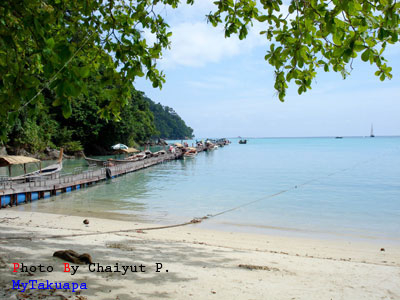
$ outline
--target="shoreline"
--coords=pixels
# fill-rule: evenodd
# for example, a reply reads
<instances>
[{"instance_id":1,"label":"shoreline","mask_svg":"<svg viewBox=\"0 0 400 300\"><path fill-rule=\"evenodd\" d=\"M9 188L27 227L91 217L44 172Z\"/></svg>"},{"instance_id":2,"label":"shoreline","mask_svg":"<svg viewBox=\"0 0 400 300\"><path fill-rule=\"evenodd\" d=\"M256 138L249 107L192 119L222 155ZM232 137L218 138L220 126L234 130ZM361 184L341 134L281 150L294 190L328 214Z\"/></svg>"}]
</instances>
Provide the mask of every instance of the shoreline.
<instances>
[{"instance_id":1,"label":"shoreline","mask_svg":"<svg viewBox=\"0 0 400 300\"><path fill-rule=\"evenodd\" d=\"M2 275L0 281L0 297L10 298L20 293L12 289L11 280L22 280L85 282L89 289L76 292L56 290L57 294L74 299L155 299L165 298L176 299L208 299L212 297L223 299L235 298L242 299L352 299L378 299L385 297L394 299L400 297L400 246L386 245L383 252L376 243L310 239L202 229L198 224L158 230L142 230L156 225L89 217L89 226L82 224L84 217L24 211L2 210L0 214L0 271ZM88 272L86 267L82 266L81 271L72 276L59 268L65 261L52 257L53 251L69 249L82 253L90 253L94 262L106 265L141 263L149 267L148 272L127 274ZM54 273L34 273L27 277L22 273L12 273L13 262L32 264L54 265ZM52 299L49 291L36 289L25 292L33 296L41 293L48 299ZM151 267L160 262L170 272L154 272ZM19 236L27 238L50 235L59 237L46 239L14 239Z\"/></svg>"},{"instance_id":2,"label":"shoreline","mask_svg":"<svg viewBox=\"0 0 400 300\"><path fill-rule=\"evenodd\" d=\"M343 232L324 229L312 229L266 225L254 223L229 221L211 218L200 223L197 227L205 230L209 230L221 232L235 232L241 234L257 234L263 236L293 238L295 239L300 238L311 240L339 242L358 242L370 244L375 244L380 247L386 245L400 247L400 237L389 235L384 235L380 232L362 231L355 228L348 228L348 232ZM66 213L61 212L66 208L56 209L49 209L44 201L52 201L52 198L42 200L42 206L47 207L42 213L58 215L65 215L84 218L95 218L118 221L145 224L149 227L174 225L178 223L184 223L190 221L190 216L174 215L167 219L155 220L153 215L147 215L144 217L140 214L131 214L120 212L95 211L91 212L85 211L71 210ZM33 210L33 205L38 203L34 202L9 208L7 209L11 211L16 211L40 213L40 210Z\"/></svg>"}]
</instances>

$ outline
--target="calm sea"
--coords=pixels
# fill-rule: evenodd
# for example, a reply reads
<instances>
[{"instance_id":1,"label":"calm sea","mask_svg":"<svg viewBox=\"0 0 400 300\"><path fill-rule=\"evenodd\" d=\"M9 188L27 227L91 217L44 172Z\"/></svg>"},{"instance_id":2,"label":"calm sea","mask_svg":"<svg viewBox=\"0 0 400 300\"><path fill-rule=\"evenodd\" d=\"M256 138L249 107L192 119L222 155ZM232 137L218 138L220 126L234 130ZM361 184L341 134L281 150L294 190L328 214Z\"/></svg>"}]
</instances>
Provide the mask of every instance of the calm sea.
<instances>
[{"instance_id":1,"label":"calm sea","mask_svg":"<svg viewBox=\"0 0 400 300\"><path fill-rule=\"evenodd\" d=\"M104 182L89 188L21 206L16 209L60 213L84 216L94 216L156 223L173 224L216 213L254 201L253 203L210 219L197 226L224 230L324 238L383 240L400 244L400 137L377 137L373 138L284 138L250 139L246 145L239 145L237 139L232 139L232 144L211 152L200 153L196 158L169 162ZM64 165L67 171L86 163L82 160L66 161Z\"/></svg>"}]
</instances>

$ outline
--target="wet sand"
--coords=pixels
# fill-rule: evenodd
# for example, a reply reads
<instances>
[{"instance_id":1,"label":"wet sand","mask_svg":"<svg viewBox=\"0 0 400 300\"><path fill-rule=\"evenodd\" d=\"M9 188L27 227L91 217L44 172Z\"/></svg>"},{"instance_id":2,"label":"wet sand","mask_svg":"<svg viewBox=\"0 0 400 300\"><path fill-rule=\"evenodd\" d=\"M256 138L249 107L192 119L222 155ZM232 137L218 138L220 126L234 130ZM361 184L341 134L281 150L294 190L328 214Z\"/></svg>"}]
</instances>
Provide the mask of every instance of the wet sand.
<instances>
[{"instance_id":1,"label":"wet sand","mask_svg":"<svg viewBox=\"0 0 400 300\"><path fill-rule=\"evenodd\" d=\"M155 230L141 230L158 225L94 218L89 218L89 225L83 225L83 217L12 210L0 210L0 299L48 299L234 299L400 299L400 247L392 244L343 240L322 240L218 231L199 228L198 224ZM63 272L63 261L52 256L55 251L71 249L79 253L89 253L96 265L79 265L75 275ZM85 284L87 288L74 291L62 289L29 289L32 284L22 293L22 283L27 283L35 279L39 283L55 282ZM28 266L53 266L53 272L13 271L13 263ZM100 266L116 271L116 263L120 271L124 267L133 266L127 272L90 272ZM21 290L13 289L13 280L16 286L19 279Z\"/></svg>"}]
</instances>

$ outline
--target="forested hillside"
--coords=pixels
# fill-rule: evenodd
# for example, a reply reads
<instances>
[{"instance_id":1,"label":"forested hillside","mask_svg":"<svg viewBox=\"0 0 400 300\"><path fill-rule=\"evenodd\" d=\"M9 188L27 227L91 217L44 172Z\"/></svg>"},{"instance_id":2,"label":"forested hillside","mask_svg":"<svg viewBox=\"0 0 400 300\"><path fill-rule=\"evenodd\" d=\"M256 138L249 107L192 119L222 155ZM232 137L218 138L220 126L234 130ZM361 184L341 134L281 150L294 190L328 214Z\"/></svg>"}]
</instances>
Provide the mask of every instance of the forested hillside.
<instances>
[{"instance_id":1,"label":"forested hillside","mask_svg":"<svg viewBox=\"0 0 400 300\"><path fill-rule=\"evenodd\" d=\"M174 110L174 109L167 106L164 106L159 103L157 104L148 98L146 98L150 109L154 116L155 124L157 132L159 137L166 139L178 139L193 138L193 129L187 126L181 118Z\"/></svg>"},{"instance_id":2,"label":"forested hillside","mask_svg":"<svg viewBox=\"0 0 400 300\"><path fill-rule=\"evenodd\" d=\"M10 153L17 153L22 149L32 153L42 152L46 147L57 148L62 146L70 153L83 150L88 154L105 154L110 151L111 144L122 143L132 146L137 146L157 137L179 139L192 136L193 130L185 124L172 108L164 107L160 104L156 104L150 99L144 96L143 92L132 89L129 101L124 107L118 119L106 120L100 117L101 108L107 100L107 94L116 91L112 88L98 89L95 84L91 84L86 93L77 98L71 105L71 115L67 119L62 115L61 111L52 105L53 95L49 90L44 93L46 103L41 110L34 114L23 111L17 117L14 126L4 124L7 128L7 147ZM97 79L93 77L93 83L96 83Z\"/></svg>"}]
</instances>

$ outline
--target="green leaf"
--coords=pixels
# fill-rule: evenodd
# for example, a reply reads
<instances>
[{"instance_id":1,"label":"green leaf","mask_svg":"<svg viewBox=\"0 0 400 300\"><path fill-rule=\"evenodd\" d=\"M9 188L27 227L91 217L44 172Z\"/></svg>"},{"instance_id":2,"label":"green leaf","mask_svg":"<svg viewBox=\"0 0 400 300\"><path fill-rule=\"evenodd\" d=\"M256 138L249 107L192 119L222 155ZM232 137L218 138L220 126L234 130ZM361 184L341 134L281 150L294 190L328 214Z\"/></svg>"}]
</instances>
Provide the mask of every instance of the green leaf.
<instances>
[{"instance_id":1,"label":"green leaf","mask_svg":"<svg viewBox=\"0 0 400 300\"><path fill-rule=\"evenodd\" d=\"M53 49L55 45L55 42L53 38L50 38L46 40L46 44L48 48Z\"/></svg>"},{"instance_id":2,"label":"green leaf","mask_svg":"<svg viewBox=\"0 0 400 300\"><path fill-rule=\"evenodd\" d=\"M355 44L354 49L355 50L358 52L363 50L367 47L366 46L358 44Z\"/></svg>"},{"instance_id":3,"label":"green leaf","mask_svg":"<svg viewBox=\"0 0 400 300\"><path fill-rule=\"evenodd\" d=\"M82 78L87 78L90 74L90 67L86 67L88 66L80 68L80 70L79 71Z\"/></svg>"},{"instance_id":4,"label":"green leaf","mask_svg":"<svg viewBox=\"0 0 400 300\"><path fill-rule=\"evenodd\" d=\"M269 17L265 15L260 15L262 16L258 16L257 19L259 22L266 22L264 21L268 20Z\"/></svg>"},{"instance_id":5,"label":"green leaf","mask_svg":"<svg viewBox=\"0 0 400 300\"><path fill-rule=\"evenodd\" d=\"M343 32L340 30L336 30L333 35L332 38L333 42L337 45L342 45L343 36Z\"/></svg>"},{"instance_id":6,"label":"green leaf","mask_svg":"<svg viewBox=\"0 0 400 300\"><path fill-rule=\"evenodd\" d=\"M72 113L72 109L70 101L67 98L64 102L63 100L62 107L62 113L64 117L64 118L68 119L71 115Z\"/></svg>"},{"instance_id":7,"label":"green leaf","mask_svg":"<svg viewBox=\"0 0 400 300\"><path fill-rule=\"evenodd\" d=\"M392 43L396 43L398 40L398 33L395 31L393 31L391 35L391 41Z\"/></svg>"},{"instance_id":8,"label":"green leaf","mask_svg":"<svg viewBox=\"0 0 400 300\"><path fill-rule=\"evenodd\" d=\"M8 119L10 124L14 124L18 116L18 112L16 111L12 112L8 112Z\"/></svg>"},{"instance_id":9,"label":"green leaf","mask_svg":"<svg viewBox=\"0 0 400 300\"><path fill-rule=\"evenodd\" d=\"M61 99L62 98L58 97L52 102L52 105L55 107L60 106L62 102L61 103Z\"/></svg>"},{"instance_id":10,"label":"green leaf","mask_svg":"<svg viewBox=\"0 0 400 300\"><path fill-rule=\"evenodd\" d=\"M243 25L240 30L239 35L239 39L242 40L246 37L248 32L246 27L247 26Z\"/></svg>"},{"instance_id":11,"label":"green leaf","mask_svg":"<svg viewBox=\"0 0 400 300\"><path fill-rule=\"evenodd\" d=\"M362 53L361 58L364 62L367 62L369 59L370 54L371 50L369 49L366 50Z\"/></svg>"},{"instance_id":12,"label":"green leaf","mask_svg":"<svg viewBox=\"0 0 400 300\"><path fill-rule=\"evenodd\" d=\"M24 78L25 86L29 88L36 87L38 87L40 83L40 81L35 77L33 76L29 76Z\"/></svg>"},{"instance_id":13,"label":"green leaf","mask_svg":"<svg viewBox=\"0 0 400 300\"><path fill-rule=\"evenodd\" d=\"M58 50L58 55L62 62L66 62L70 57L72 55L68 46L64 45L61 45Z\"/></svg>"}]
</instances>

